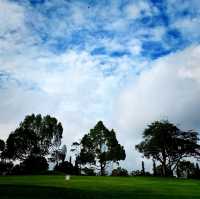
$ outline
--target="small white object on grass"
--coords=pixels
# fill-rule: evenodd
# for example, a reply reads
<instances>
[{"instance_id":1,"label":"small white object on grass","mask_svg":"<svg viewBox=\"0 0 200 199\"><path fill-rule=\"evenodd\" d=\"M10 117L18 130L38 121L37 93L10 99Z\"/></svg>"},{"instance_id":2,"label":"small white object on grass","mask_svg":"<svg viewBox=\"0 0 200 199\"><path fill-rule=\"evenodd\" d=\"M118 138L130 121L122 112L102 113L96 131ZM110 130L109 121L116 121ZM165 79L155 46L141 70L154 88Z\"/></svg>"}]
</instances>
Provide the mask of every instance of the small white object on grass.
<instances>
[{"instance_id":1,"label":"small white object on grass","mask_svg":"<svg viewBox=\"0 0 200 199\"><path fill-rule=\"evenodd\" d=\"M70 175L66 175L65 177L65 181L66 179L67 181L70 180Z\"/></svg>"}]
</instances>

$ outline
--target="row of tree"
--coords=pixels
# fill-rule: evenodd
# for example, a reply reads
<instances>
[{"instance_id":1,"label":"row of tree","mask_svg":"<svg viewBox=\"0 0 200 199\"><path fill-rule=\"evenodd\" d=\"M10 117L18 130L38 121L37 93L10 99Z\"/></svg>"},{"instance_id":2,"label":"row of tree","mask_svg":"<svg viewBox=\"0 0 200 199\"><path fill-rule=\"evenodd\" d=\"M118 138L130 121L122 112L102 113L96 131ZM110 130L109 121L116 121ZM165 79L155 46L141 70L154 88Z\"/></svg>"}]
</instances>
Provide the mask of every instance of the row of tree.
<instances>
[{"instance_id":1,"label":"row of tree","mask_svg":"<svg viewBox=\"0 0 200 199\"><path fill-rule=\"evenodd\" d=\"M0 164L0 172L10 172L15 174L18 173L31 173L48 170L48 162L55 162L55 171L63 171L76 174L80 174L82 169L87 173L92 173L92 171L100 171L100 175L105 175L105 170L108 164L112 162L116 163L120 160L124 160L126 156L124 148L118 142L114 130L108 130L101 121L97 123L95 127L89 131L89 133L84 135L80 142L75 142L72 144L71 151L75 157L75 165L72 164L72 158L70 157L69 161L66 161L67 147L63 144L61 148L61 143L63 128L60 122L54 117L48 115L43 117L40 114L36 115L32 114L25 117L24 121L20 123L18 128L15 131L11 132L6 141L0 140L0 156L1 160ZM13 166L15 162L19 162L17 165Z\"/></svg>"},{"instance_id":2,"label":"row of tree","mask_svg":"<svg viewBox=\"0 0 200 199\"><path fill-rule=\"evenodd\" d=\"M98 173L101 175L106 175L107 168L115 164L118 165L120 160L125 160L126 154L123 146L117 140L115 131L107 129L101 120L86 134L82 138L79 142L74 142L71 147L70 153L74 155L73 159L70 155L68 162L66 159L67 149L66 145L61 145L63 130L62 124L54 117L48 115L43 117L40 114L36 115L32 114L25 117L24 121L19 124L19 126L15 131L11 132L6 141L0 140L0 173L4 172L17 174L32 173L36 173L39 171L47 171L49 162L55 163L54 170L75 174L80 174L84 172L85 174L94 175ZM153 160L153 171L155 175L170 176L176 171L177 175L184 168L189 167L184 170L191 171L192 165L183 159L187 158L194 158L198 159L200 156L200 149L198 133L192 130L188 131L183 131L173 124L167 121L156 121L148 126L143 133L143 141L135 146L136 150L143 154L144 157ZM113 170L113 175L126 175L127 171L119 167L119 168ZM135 174L141 175L145 175L144 162L142 162L142 171L136 171ZM192 173L196 175L198 168Z\"/></svg>"}]
</instances>

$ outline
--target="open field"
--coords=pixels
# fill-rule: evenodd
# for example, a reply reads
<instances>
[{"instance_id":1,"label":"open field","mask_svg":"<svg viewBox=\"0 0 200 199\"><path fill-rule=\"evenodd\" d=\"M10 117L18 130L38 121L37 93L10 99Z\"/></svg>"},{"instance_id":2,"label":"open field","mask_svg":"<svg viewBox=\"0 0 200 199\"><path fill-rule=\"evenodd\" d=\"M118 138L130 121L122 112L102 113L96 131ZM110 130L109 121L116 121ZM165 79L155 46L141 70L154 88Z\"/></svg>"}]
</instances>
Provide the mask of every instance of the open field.
<instances>
[{"instance_id":1,"label":"open field","mask_svg":"<svg viewBox=\"0 0 200 199\"><path fill-rule=\"evenodd\" d=\"M76 176L72 177L70 181L65 181L63 176L2 176L0 179L0 198L4 199L56 199L73 198L77 199L81 198L88 199L96 198L101 199L124 198L122 199L128 198L147 199L145 198L158 199L190 199L194 198L199 199L200 197L200 181L194 180L182 180L170 179L147 177L77 177Z\"/></svg>"}]
</instances>

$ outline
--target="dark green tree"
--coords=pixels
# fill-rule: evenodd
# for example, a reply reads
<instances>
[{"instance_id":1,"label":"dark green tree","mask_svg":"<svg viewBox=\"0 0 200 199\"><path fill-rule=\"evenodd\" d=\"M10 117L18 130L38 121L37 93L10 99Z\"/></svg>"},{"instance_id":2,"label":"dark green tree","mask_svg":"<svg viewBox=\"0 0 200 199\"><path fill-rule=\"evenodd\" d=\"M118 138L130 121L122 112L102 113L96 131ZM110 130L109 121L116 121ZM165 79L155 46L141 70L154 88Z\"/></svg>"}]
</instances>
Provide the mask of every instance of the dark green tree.
<instances>
[{"instance_id":1,"label":"dark green tree","mask_svg":"<svg viewBox=\"0 0 200 199\"><path fill-rule=\"evenodd\" d=\"M178 173L177 171L177 176L180 177L185 173L185 176L183 177L189 178L193 178L195 174L195 167L194 163L193 163L189 161L181 160L183 161L180 161L177 165L177 169Z\"/></svg>"},{"instance_id":2,"label":"dark green tree","mask_svg":"<svg viewBox=\"0 0 200 199\"><path fill-rule=\"evenodd\" d=\"M59 163L60 162L64 162L67 154L67 149L66 145L63 145L62 148L61 148L54 150L51 154L51 158L50 156L49 161L56 163L57 166Z\"/></svg>"},{"instance_id":3,"label":"dark green tree","mask_svg":"<svg viewBox=\"0 0 200 199\"><path fill-rule=\"evenodd\" d=\"M45 158L41 156L30 156L26 158L20 165L21 169L23 174L36 174L47 171L48 170L48 166L49 166L47 162L46 158Z\"/></svg>"},{"instance_id":4,"label":"dark green tree","mask_svg":"<svg viewBox=\"0 0 200 199\"><path fill-rule=\"evenodd\" d=\"M75 168L80 172L78 172L80 175L81 171L81 163L80 159L81 145L79 142L73 142L71 146L70 152L72 153L74 158L73 157L74 161L74 164ZM71 155L70 157L70 161L72 161Z\"/></svg>"},{"instance_id":5,"label":"dark green tree","mask_svg":"<svg viewBox=\"0 0 200 199\"><path fill-rule=\"evenodd\" d=\"M113 170L111 175L114 176L128 176L128 171L126 169L119 167Z\"/></svg>"},{"instance_id":6,"label":"dark green tree","mask_svg":"<svg viewBox=\"0 0 200 199\"><path fill-rule=\"evenodd\" d=\"M144 161L142 161L142 174L145 175L145 170Z\"/></svg>"},{"instance_id":7,"label":"dark green tree","mask_svg":"<svg viewBox=\"0 0 200 199\"><path fill-rule=\"evenodd\" d=\"M4 141L0 139L0 159L2 159L2 154L5 149L5 142Z\"/></svg>"},{"instance_id":8,"label":"dark green tree","mask_svg":"<svg viewBox=\"0 0 200 199\"><path fill-rule=\"evenodd\" d=\"M61 142L63 129L61 123L57 121L57 119L48 115L43 117L39 114L40 115L36 115L32 114L25 117L24 121L20 123L19 127L13 132L10 134L6 142L7 148L7 153L6 153L8 157L14 159L24 160L28 157L33 156L44 156L56 150L60 146Z\"/></svg>"},{"instance_id":9,"label":"dark green tree","mask_svg":"<svg viewBox=\"0 0 200 199\"><path fill-rule=\"evenodd\" d=\"M176 167L178 163L181 159L185 157L189 157L193 156L194 157L199 156L199 151L200 147L198 144L198 133L193 131L188 131L186 132L182 131L173 124L167 121L156 121L148 126L143 133L143 140L140 144L136 145L136 149L140 152L147 158L151 158L161 163L162 171L163 176L167 176L170 172L167 171L173 171Z\"/></svg>"},{"instance_id":10,"label":"dark green tree","mask_svg":"<svg viewBox=\"0 0 200 199\"><path fill-rule=\"evenodd\" d=\"M200 170L199 165L200 164L196 163L195 170L195 178L198 178L199 180L200 176Z\"/></svg>"},{"instance_id":11,"label":"dark green tree","mask_svg":"<svg viewBox=\"0 0 200 199\"><path fill-rule=\"evenodd\" d=\"M97 166L95 167L100 169L100 173L101 175L105 175L105 169L107 165L108 162L117 162L121 160L124 160L126 156L125 152L124 147L119 144L116 137L114 130L109 131L104 125L102 121L99 121L95 126L93 129L91 129L89 133L84 135L81 141L81 148L80 159L82 164L89 164Z\"/></svg>"},{"instance_id":12,"label":"dark green tree","mask_svg":"<svg viewBox=\"0 0 200 199\"><path fill-rule=\"evenodd\" d=\"M153 160L153 175L156 176L157 176L157 172L155 160Z\"/></svg>"}]
</instances>

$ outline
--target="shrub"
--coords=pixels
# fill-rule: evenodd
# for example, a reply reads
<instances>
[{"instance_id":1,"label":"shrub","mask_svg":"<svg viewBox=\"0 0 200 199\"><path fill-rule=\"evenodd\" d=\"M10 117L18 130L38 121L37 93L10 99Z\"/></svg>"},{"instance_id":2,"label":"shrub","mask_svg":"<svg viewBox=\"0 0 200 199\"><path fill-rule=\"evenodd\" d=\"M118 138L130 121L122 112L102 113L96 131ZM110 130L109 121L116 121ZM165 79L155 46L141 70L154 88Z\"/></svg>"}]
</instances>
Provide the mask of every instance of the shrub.
<instances>
[{"instance_id":1,"label":"shrub","mask_svg":"<svg viewBox=\"0 0 200 199\"><path fill-rule=\"evenodd\" d=\"M47 161L44 157L40 156L30 156L20 164L20 167L22 168L15 168L16 170L19 169L19 171L25 174L38 174L40 173L48 170L48 165Z\"/></svg>"},{"instance_id":2,"label":"shrub","mask_svg":"<svg viewBox=\"0 0 200 199\"><path fill-rule=\"evenodd\" d=\"M94 169L85 167L85 168L82 169L82 172L84 172L84 175L91 176L96 176L96 172L95 174Z\"/></svg>"},{"instance_id":3,"label":"shrub","mask_svg":"<svg viewBox=\"0 0 200 199\"><path fill-rule=\"evenodd\" d=\"M66 174L77 174L76 169L72 164L73 163L67 162L69 161L65 161L59 164L54 167L54 171L62 172Z\"/></svg>"},{"instance_id":4,"label":"shrub","mask_svg":"<svg viewBox=\"0 0 200 199\"><path fill-rule=\"evenodd\" d=\"M113 170L111 175L114 176L128 176L128 171L126 169L119 167L118 168Z\"/></svg>"},{"instance_id":5,"label":"shrub","mask_svg":"<svg viewBox=\"0 0 200 199\"><path fill-rule=\"evenodd\" d=\"M4 175L12 173L11 172L13 167L13 163L11 162L7 162L1 161L0 164L0 175Z\"/></svg>"}]
</instances>

